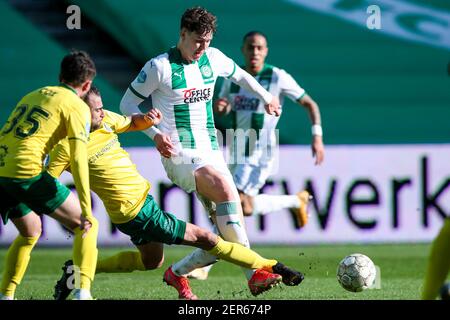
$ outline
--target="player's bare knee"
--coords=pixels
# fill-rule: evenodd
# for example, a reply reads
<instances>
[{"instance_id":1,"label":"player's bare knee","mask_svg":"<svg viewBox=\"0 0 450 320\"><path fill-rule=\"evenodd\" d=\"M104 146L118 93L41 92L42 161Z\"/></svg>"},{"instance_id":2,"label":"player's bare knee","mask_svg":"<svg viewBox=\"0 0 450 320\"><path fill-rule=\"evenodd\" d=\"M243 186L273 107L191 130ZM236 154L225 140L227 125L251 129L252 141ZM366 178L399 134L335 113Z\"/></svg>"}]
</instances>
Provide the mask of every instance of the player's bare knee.
<instances>
[{"instance_id":1,"label":"player's bare knee","mask_svg":"<svg viewBox=\"0 0 450 320\"><path fill-rule=\"evenodd\" d=\"M42 230L41 226L35 226L37 227L30 228L26 230L22 231L19 232L22 237L28 237L37 238L41 236Z\"/></svg>"},{"instance_id":2,"label":"player's bare knee","mask_svg":"<svg viewBox=\"0 0 450 320\"><path fill-rule=\"evenodd\" d=\"M30 227L27 231L28 237L33 237L33 238L37 237L41 237L40 236L42 232L42 224L39 218L39 221L31 226Z\"/></svg>"},{"instance_id":3,"label":"player's bare knee","mask_svg":"<svg viewBox=\"0 0 450 320\"><path fill-rule=\"evenodd\" d=\"M42 226L41 225L37 226L32 231L31 229L30 236L35 238L36 237L40 237L40 236L42 233Z\"/></svg>"},{"instance_id":4,"label":"player's bare knee","mask_svg":"<svg viewBox=\"0 0 450 320\"><path fill-rule=\"evenodd\" d=\"M219 202L236 200L234 197L233 190L225 178L219 172L212 168L207 166L196 171L195 175L197 183L198 191L203 195L215 202Z\"/></svg>"},{"instance_id":5,"label":"player's bare knee","mask_svg":"<svg viewBox=\"0 0 450 320\"><path fill-rule=\"evenodd\" d=\"M253 208L248 208L248 206L245 206L243 203L242 207L243 211L243 215L246 216L252 216L253 214Z\"/></svg>"},{"instance_id":6,"label":"player's bare knee","mask_svg":"<svg viewBox=\"0 0 450 320\"><path fill-rule=\"evenodd\" d=\"M212 183L211 187L215 192L217 196L217 200L220 201L226 201L235 200L234 197L232 190L226 180L226 179L221 176L217 174L216 175L212 177Z\"/></svg>"},{"instance_id":7,"label":"player's bare knee","mask_svg":"<svg viewBox=\"0 0 450 320\"><path fill-rule=\"evenodd\" d=\"M253 214L253 210L252 199L249 197L245 197L245 200L241 202L242 204L243 214L246 216L251 216Z\"/></svg>"},{"instance_id":8,"label":"player's bare knee","mask_svg":"<svg viewBox=\"0 0 450 320\"><path fill-rule=\"evenodd\" d=\"M35 238L40 236L42 232L42 225L41 220L39 216L33 212L32 212L24 216L16 219L16 218L11 219L14 224L22 237L31 237Z\"/></svg>"},{"instance_id":9,"label":"player's bare knee","mask_svg":"<svg viewBox=\"0 0 450 320\"><path fill-rule=\"evenodd\" d=\"M241 204L244 217L245 216L249 216L253 215L253 198L243 193L240 193Z\"/></svg>"}]
</instances>

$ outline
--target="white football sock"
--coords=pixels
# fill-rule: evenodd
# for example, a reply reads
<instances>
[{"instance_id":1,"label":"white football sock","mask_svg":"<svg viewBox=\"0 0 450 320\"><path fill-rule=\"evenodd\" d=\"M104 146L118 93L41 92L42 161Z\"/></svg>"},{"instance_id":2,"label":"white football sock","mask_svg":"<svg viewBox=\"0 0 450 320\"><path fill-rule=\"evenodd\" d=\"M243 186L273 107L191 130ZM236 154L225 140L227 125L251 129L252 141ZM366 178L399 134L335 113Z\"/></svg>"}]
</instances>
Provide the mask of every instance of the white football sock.
<instances>
[{"instance_id":1,"label":"white football sock","mask_svg":"<svg viewBox=\"0 0 450 320\"><path fill-rule=\"evenodd\" d=\"M8 296L1 293L0 294L0 300L14 300L14 297Z\"/></svg>"},{"instance_id":2,"label":"white football sock","mask_svg":"<svg viewBox=\"0 0 450 320\"><path fill-rule=\"evenodd\" d=\"M172 270L176 275L181 276L185 276L193 270L207 266L213 267L211 266L218 261L217 257L201 249L196 249L191 253L172 265ZM212 231L216 234L218 234L217 228L214 224Z\"/></svg>"},{"instance_id":3,"label":"white football sock","mask_svg":"<svg viewBox=\"0 0 450 320\"><path fill-rule=\"evenodd\" d=\"M291 208L298 208L301 206L300 199L295 195L273 195L261 194L253 197L253 213L255 214L264 215L271 212L278 211L282 209Z\"/></svg>"},{"instance_id":4,"label":"white football sock","mask_svg":"<svg viewBox=\"0 0 450 320\"><path fill-rule=\"evenodd\" d=\"M239 243L249 248L250 247L249 242L243 222L240 218L242 216L237 213L233 214L223 215L216 214L216 229L224 240L236 243ZM185 276L194 269L206 266L214 263L218 260L216 257L201 249L196 249L190 254L179 261L172 265L172 270L176 275ZM255 270L242 268L247 279L251 278ZM228 207L235 208L236 206L224 204Z\"/></svg>"},{"instance_id":5,"label":"white football sock","mask_svg":"<svg viewBox=\"0 0 450 320\"><path fill-rule=\"evenodd\" d=\"M216 221L216 225L220 235L224 240L235 243L239 243L248 248L250 248L249 240L247 236L243 219L241 219L242 215L237 210L232 213L229 208L226 210L230 211L226 215L220 212L220 205L224 206L233 207L233 205L230 206L226 204L234 204L234 207L236 207L236 202L229 202L227 203L218 204L217 208ZM254 270L245 268L242 268L246 277L248 280L253 276Z\"/></svg>"},{"instance_id":6,"label":"white football sock","mask_svg":"<svg viewBox=\"0 0 450 320\"><path fill-rule=\"evenodd\" d=\"M74 292L74 300L92 300L92 296L91 295L90 290L86 289L76 289Z\"/></svg>"},{"instance_id":7,"label":"white football sock","mask_svg":"<svg viewBox=\"0 0 450 320\"><path fill-rule=\"evenodd\" d=\"M207 273L209 273L210 269L212 268L214 264L210 264L210 265L203 267L203 270Z\"/></svg>"},{"instance_id":8,"label":"white football sock","mask_svg":"<svg viewBox=\"0 0 450 320\"><path fill-rule=\"evenodd\" d=\"M200 268L213 263L217 262L217 257L208 253L204 250L200 249L196 249L191 253L172 265L172 270L176 275L181 276L186 276L190 272L195 269Z\"/></svg>"}]
</instances>

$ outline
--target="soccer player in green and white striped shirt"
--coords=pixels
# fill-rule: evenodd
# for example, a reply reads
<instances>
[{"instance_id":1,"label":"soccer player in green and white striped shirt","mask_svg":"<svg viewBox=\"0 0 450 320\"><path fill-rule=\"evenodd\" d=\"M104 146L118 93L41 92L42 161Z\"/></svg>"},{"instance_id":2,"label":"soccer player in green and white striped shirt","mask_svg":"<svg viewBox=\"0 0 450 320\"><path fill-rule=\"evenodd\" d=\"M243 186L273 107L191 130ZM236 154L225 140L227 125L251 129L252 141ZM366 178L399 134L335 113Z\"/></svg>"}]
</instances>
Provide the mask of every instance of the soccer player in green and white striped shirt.
<instances>
[{"instance_id":1,"label":"soccer player in green and white striped shirt","mask_svg":"<svg viewBox=\"0 0 450 320\"><path fill-rule=\"evenodd\" d=\"M223 85L218 99L215 103L214 107L217 113L222 114L232 112L234 116L234 127L248 133L253 129L256 133L256 138L251 139L249 133L245 139L244 143L239 144L238 140L234 139L231 148L231 163L230 168L241 198L244 215L263 214L287 208L292 209L296 214L297 220L300 226L304 226L308 219L306 208L309 196L307 191L300 192L295 195L273 195L259 194L259 191L271 173L274 162L274 150L277 146L275 131L279 118L265 114L262 101L244 88L226 80ZM244 36L242 50L245 60L245 70L254 76L257 81L273 95L279 98L282 105L285 96L304 107L305 107L313 124L312 129L313 139L311 145L316 164L321 164L324 158L324 150L319 106L292 77L288 72L264 62L268 54L267 37L260 31L251 31Z\"/></svg>"},{"instance_id":2,"label":"soccer player in green and white striped shirt","mask_svg":"<svg viewBox=\"0 0 450 320\"><path fill-rule=\"evenodd\" d=\"M262 101L243 88L229 81L225 81L214 107L217 113L222 114L232 112L234 116L234 127L247 131L252 129L257 131L257 139L251 139L247 138L245 147L237 148L235 139L231 148L231 159L235 161L230 166L233 177L240 194L244 215L249 216L253 214L264 214L286 208L291 208L296 214L299 225L304 227L308 218L306 210L309 195L307 191L300 192L295 195L271 195L259 194L259 191L271 173L274 161L274 152L269 152L277 147L275 131L279 118L264 114ZM264 62L268 54L267 37L260 31L251 31L244 36L242 50L245 60L245 70L254 76L257 81L273 95L279 98L282 105L285 96L304 107L305 107L313 124L312 129L313 139L311 145L316 164L322 164L324 157L324 150L319 106L292 77L288 72Z\"/></svg>"},{"instance_id":3,"label":"soccer player in green and white striped shirt","mask_svg":"<svg viewBox=\"0 0 450 320\"><path fill-rule=\"evenodd\" d=\"M275 132L279 117L274 117L265 113L263 103L260 99L246 89L226 80L223 85L218 99L214 106L217 113L221 114L232 112L233 116L235 129L241 129L245 132L255 131L255 138L251 139L251 135L247 134L243 143L239 143L237 138L232 140L230 169L240 194L244 215L249 216L255 214L261 215L287 208L292 209L295 213L300 226L304 226L307 222L308 217L306 211L309 195L307 191L300 192L295 195L271 195L259 194L259 191L271 173L275 159L273 150L278 147ZM308 111L312 124L313 141L311 145L316 164L322 164L324 157L324 147L322 139L321 119L318 105L293 78L293 77L284 70L264 62L268 53L267 39L265 35L258 31L251 31L244 36L242 50L245 60L245 70L254 76L256 80L274 96L279 97L280 103L287 97L302 106Z\"/></svg>"},{"instance_id":4,"label":"soccer player in green and white striped shirt","mask_svg":"<svg viewBox=\"0 0 450 320\"><path fill-rule=\"evenodd\" d=\"M138 105L151 94L153 106L162 111L163 119L157 128L150 129L146 132L155 142L158 150L162 156L162 162L169 178L187 192L195 192L211 216L219 232L225 240L240 243L248 247L249 243L245 228L239 196L231 174L219 149L213 117L212 100L215 82L219 76L228 78L256 95L263 103L267 113L278 116L280 112L278 98L269 93L249 74L238 66L218 49L209 46L216 29L216 17L203 8L195 7L185 11L181 19L180 36L177 46L148 61L126 92L121 102L121 111L126 114L140 113ZM216 262L216 257L203 250L198 249L165 271L164 280L178 290L180 298L190 299L194 296L185 275L197 268ZM271 288L277 278L267 272L244 269L251 292L255 295Z\"/></svg>"},{"instance_id":5,"label":"soccer player in green and white striped shirt","mask_svg":"<svg viewBox=\"0 0 450 320\"><path fill-rule=\"evenodd\" d=\"M218 98L214 104L215 112L220 115L232 112L234 128L235 129L230 149L230 162L229 166L239 193L244 215L249 216L256 214L262 215L288 208L295 214L299 226L303 227L308 221L307 208L310 194L306 191L301 191L294 195L274 195L260 194L259 192L272 172L278 143L275 131L279 119L264 112L264 102L251 92L235 83L225 79ZM284 70L265 63L268 52L267 39L263 33L258 31L251 31L244 36L242 50L245 60L244 69L252 75L267 90L274 96L279 97L281 105L285 96L306 108L313 125L312 129L313 139L311 145L316 164L321 164L324 159L324 151L320 113L318 105L293 78L293 77ZM211 266L194 270L188 275L193 278L206 279Z\"/></svg>"}]
</instances>

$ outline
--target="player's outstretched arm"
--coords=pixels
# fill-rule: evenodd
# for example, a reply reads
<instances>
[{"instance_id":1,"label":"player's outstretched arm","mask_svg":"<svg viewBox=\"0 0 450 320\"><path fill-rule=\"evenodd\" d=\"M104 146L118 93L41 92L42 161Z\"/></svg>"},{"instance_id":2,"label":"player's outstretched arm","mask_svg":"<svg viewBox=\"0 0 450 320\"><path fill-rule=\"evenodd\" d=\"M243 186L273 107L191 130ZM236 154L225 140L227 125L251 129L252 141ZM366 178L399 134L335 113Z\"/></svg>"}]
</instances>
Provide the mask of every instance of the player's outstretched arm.
<instances>
[{"instance_id":1,"label":"player's outstretched arm","mask_svg":"<svg viewBox=\"0 0 450 320\"><path fill-rule=\"evenodd\" d=\"M140 114L141 112L138 106L145 100L136 95L128 88L125 93L120 103L120 108L121 112L125 115Z\"/></svg>"},{"instance_id":2,"label":"player's outstretched arm","mask_svg":"<svg viewBox=\"0 0 450 320\"><path fill-rule=\"evenodd\" d=\"M89 174L87 150L87 142L77 139L70 139L69 137L70 151L71 156L70 161L71 173L72 173L77 192L81 207L83 217L92 217L90 192L89 185Z\"/></svg>"},{"instance_id":3,"label":"player's outstretched arm","mask_svg":"<svg viewBox=\"0 0 450 320\"><path fill-rule=\"evenodd\" d=\"M281 112L280 104L279 101L278 97L274 96L273 97L270 103L266 104L265 105L265 109L268 114L276 116L280 116Z\"/></svg>"},{"instance_id":4,"label":"player's outstretched arm","mask_svg":"<svg viewBox=\"0 0 450 320\"><path fill-rule=\"evenodd\" d=\"M275 97L261 86L256 79L244 70L237 66L231 80L243 88L252 93L264 102L266 113L277 116L281 115L281 110L278 98Z\"/></svg>"},{"instance_id":5,"label":"player's outstretched arm","mask_svg":"<svg viewBox=\"0 0 450 320\"><path fill-rule=\"evenodd\" d=\"M312 133L313 137L311 145L313 157L315 157L315 165L320 165L324 160L325 153L323 141L323 134L321 124L321 119L320 110L318 105L308 94L304 94L297 102L306 109L309 115L312 125Z\"/></svg>"},{"instance_id":6,"label":"player's outstretched arm","mask_svg":"<svg viewBox=\"0 0 450 320\"><path fill-rule=\"evenodd\" d=\"M46 167L47 172L55 178L59 178L65 170L69 170L70 166L70 155L67 151L69 147L69 143L67 139L65 139L59 143L52 150L49 154L49 158L48 163Z\"/></svg>"},{"instance_id":7,"label":"player's outstretched arm","mask_svg":"<svg viewBox=\"0 0 450 320\"><path fill-rule=\"evenodd\" d=\"M163 116L160 110L154 108L145 114L133 114L131 117L131 124L127 131L127 132L134 131L141 131L149 128L155 125L158 125L161 121Z\"/></svg>"},{"instance_id":8,"label":"player's outstretched arm","mask_svg":"<svg viewBox=\"0 0 450 320\"><path fill-rule=\"evenodd\" d=\"M315 159L315 165L321 165L324 160L325 153L324 148L322 137L323 136L314 135L313 138L311 146L312 150L312 154Z\"/></svg>"},{"instance_id":9,"label":"player's outstretched arm","mask_svg":"<svg viewBox=\"0 0 450 320\"><path fill-rule=\"evenodd\" d=\"M159 133L154 136L154 140L156 147L158 151L163 157L167 158L171 158L171 157L176 155L176 151L174 146L171 140L170 136L167 135L163 133Z\"/></svg>"},{"instance_id":10,"label":"player's outstretched arm","mask_svg":"<svg viewBox=\"0 0 450 320\"><path fill-rule=\"evenodd\" d=\"M120 109L123 114L129 116L136 115L141 113L138 106L145 100L140 98L129 89L127 89L120 103ZM142 131L153 140L154 140L155 135L159 134L162 132L154 125L158 124L154 124L145 129L136 129L138 131ZM136 130L129 130L131 131L136 131Z\"/></svg>"},{"instance_id":11,"label":"player's outstretched arm","mask_svg":"<svg viewBox=\"0 0 450 320\"><path fill-rule=\"evenodd\" d=\"M154 141L157 149L163 157L168 158L176 154L174 146L171 141L170 137L160 131L155 125L159 124L162 118L162 113L158 123L153 122L151 126L147 123L148 126L147 129L137 129L143 131L147 135ZM123 114L128 115L134 116L141 115L138 105L144 100L133 94L129 88L127 90L121 101L120 105L120 109ZM133 131L131 128L127 131ZM150 112L156 109L152 109ZM144 118L143 121L147 121ZM160 112L159 110L155 112Z\"/></svg>"}]
</instances>

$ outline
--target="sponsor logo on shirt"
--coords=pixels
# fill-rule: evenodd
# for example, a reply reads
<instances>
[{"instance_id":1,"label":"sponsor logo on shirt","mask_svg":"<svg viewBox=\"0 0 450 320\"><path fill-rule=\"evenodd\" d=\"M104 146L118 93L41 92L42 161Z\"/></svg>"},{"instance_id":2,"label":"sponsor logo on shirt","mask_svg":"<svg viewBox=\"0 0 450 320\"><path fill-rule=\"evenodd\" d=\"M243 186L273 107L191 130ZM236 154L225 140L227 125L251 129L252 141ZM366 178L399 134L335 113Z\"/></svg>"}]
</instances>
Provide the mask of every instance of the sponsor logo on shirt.
<instances>
[{"instance_id":1,"label":"sponsor logo on shirt","mask_svg":"<svg viewBox=\"0 0 450 320\"><path fill-rule=\"evenodd\" d=\"M240 228L241 226L239 221L227 221L226 225L233 225L234 224L239 226Z\"/></svg>"},{"instance_id":2,"label":"sponsor logo on shirt","mask_svg":"<svg viewBox=\"0 0 450 320\"><path fill-rule=\"evenodd\" d=\"M211 68L207 65L203 65L200 69L200 70L202 74L205 78L210 78L212 76L212 72Z\"/></svg>"},{"instance_id":3,"label":"sponsor logo on shirt","mask_svg":"<svg viewBox=\"0 0 450 320\"><path fill-rule=\"evenodd\" d=\"M119 142L118 139L117 135L114 135L112 139L102 148L93 155L90 157L88 159L89 164L93 164L101 157L107 152L110 150Z\"/></svg>"},{"instance_id":4,"label":"sponsor logo on shirt","mask_svg":"<svg viewBox=\"0 0 450 320\"><path fill-rule=\"evenodd\" d=\"M202 162L202 158L198 157L195 157L191 159L192 164L200 164Z\"/></svg>"},{"instance_id":5,"label":"sponsor logo on shirt","mask_svg":"<svg viewBox=\"0 0 450 320\"><path fill-rule=\"evenodd\" d=\"M144 83L146 81L147 77L147 75L145 71L143 70L141 70L137 78L137 82L140 83Z\"/></svg>"},{"instance_id":6,"label":"sponsor logo on shirt","mask_svg":"<svg viewBox=\"0 0 450 320\"><path fill-rule=\"evenodd\" d=\"M235 109L236 111L241 110L252 111L256 111L260 102L258 98L252 98L244 96L238 95L234 97L234 103Z\"/></svg>"},{"instance_id":7,"label":"sponsor logo on shirt","mask_svg":"<svg viewBox=\"0 0 450 320\"><path fill-rule=\"evenodd\" d=\"M183 93L184 103L187 103L186 104L199 102L208 101L212 98L212 92L211 88L207 88L199 89L195 88L191 88L182 91Z\"/></svg>"}]
</instances>

